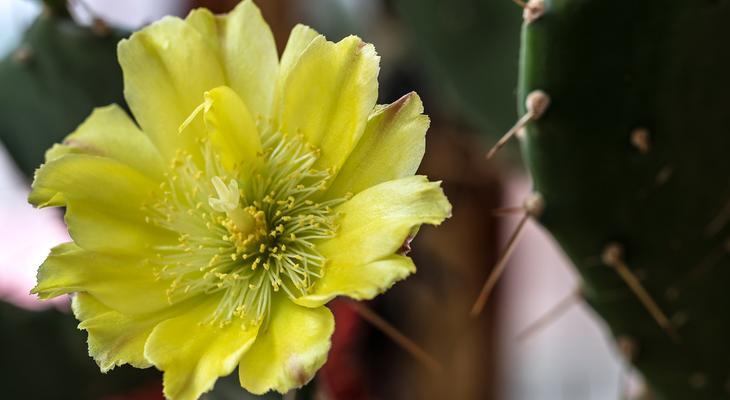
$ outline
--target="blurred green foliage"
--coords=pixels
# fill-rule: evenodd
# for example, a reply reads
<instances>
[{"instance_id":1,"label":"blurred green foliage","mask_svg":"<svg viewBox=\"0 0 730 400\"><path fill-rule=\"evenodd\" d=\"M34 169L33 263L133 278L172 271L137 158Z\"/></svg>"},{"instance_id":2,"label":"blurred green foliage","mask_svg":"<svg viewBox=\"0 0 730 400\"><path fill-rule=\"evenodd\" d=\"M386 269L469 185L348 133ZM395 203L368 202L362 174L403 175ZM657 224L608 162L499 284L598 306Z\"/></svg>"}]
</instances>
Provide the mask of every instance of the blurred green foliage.
<instances>
[{"instance_id":1,"label":"blurred green foliage","mask_svg":"<svg viewBox=\"0 0 730 400\"><path fill-rule=\"evenodd\" d=\"M440 91L440 95L455 96L455 112L461 113L479 129L490 135L498 135L509 129L516 119L515 98L517 79L521 19L521 9L509 0L392 0L412 36L412 45L427 65L432 90Z\"/></svg>"},{"instance_id":2,"label":"blurred green foliage","mask_svg":"<svg viewBox=\"0 0 730 400\"><path fill-rule=\"evenodd\" d=\"M70 13L67 4L67 0L42 0L43 5L44 4L46 12L49 12L56 16L66 17L70 17Z\"/></svg>"},{"instance_id":3,"label":"blurred green foliage","mask_svg":"<svg viewBox=\"0 0 730 400\"><path fill-rule=\"evenodd\" d=\"M115 103L124 104L123 96L122 75L116 59L116 44L125 34L119 31L81 27L68 17L51 12L45 12L29 27L19 47L0 63L0 122L0 140L24 173L29 177L42 162L45 150L61 140L78 126L94 107Z\"/></svg>"},{"instance_id":4,"label":"blurred green foliage","mask_svg":"<svg viewBox=\"0 0 730 400\"><path fill-rule=\"evenodd\" d=\"M121 394L141 385L154 384L159 381L158 373L152 369L140 370L129 368L118 368L106 374L102 374L97 366L87 353L85 334L76 329L78 322L72 315L53 309L42 311L31 311L19 308L7 303L0 302L0 385L3 399L51 399L96 400L106 395Z\"/></svg>"},{"instance_id":5,"label":"blurred green foliage","mask_svg":"<svg viewBox=\"0 0 730 400\"><path fill-rule=\"evenodd\" d=\"M0 301L0 385L3 399L49 400L97 400L101 398L143 398L157 398L155 389L159 386L159 399L162 399L161 373L153 368L141 370L123 365L103 375L88 353L85 333L77 329L78 322L71 314L52 309L41 311L26 310ZM281 395L272 393L262 396L257 396L247 393L239 384L238 374L235 370L230 376L219 379L212 392L203 395L203 400L269 400L280 399ZM310 384L296 392L296 400L313 399L316 384Z\"/></svg>"}]
</instances>

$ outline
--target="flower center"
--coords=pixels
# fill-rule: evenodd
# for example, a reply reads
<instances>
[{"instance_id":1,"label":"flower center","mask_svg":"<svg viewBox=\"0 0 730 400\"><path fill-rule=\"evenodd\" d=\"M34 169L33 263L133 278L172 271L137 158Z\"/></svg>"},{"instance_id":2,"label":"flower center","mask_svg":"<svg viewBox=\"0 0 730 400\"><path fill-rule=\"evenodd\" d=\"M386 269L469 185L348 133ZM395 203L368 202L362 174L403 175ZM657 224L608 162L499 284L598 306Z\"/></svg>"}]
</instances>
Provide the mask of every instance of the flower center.
<instances>
[{"instance_id":1,"label":"flower center","mask_svg":"<svg viewBox=\"0 0 730 400\"><path fill-rule=\"evenodd\" d=\"M191 155L181 151L173 161L171 170L162 186L163 198L152 207L150 222L177 233L178 244L158 246L154 262L158 278L171 280L168 296L171 302L199 294L222 293L219 305L211 320L224 323L235 317L245 318L253 324L266 321L273 297L281 292L292 299L307 294L321 274L325 260L317 250L316 242L335 236L336 231L334 207L345 199L319 200L332 175L331 171L313 169L319 153L300 138L274 133L262 144L265 150L255 167L234 166L231 171L225 169L207 141L200 140L202 161L197 162Z\"/></svg>"}]
</instances>

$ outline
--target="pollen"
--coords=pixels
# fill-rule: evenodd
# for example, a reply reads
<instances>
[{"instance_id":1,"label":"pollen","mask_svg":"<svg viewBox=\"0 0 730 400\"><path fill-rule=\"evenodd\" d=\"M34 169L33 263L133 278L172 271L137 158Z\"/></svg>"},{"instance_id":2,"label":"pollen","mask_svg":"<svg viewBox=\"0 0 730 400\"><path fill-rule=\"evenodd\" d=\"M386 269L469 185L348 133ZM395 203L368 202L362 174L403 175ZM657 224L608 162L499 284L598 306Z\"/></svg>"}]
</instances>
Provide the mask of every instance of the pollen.
<instances>
[{"instance_id":1,"label":"pollen","mask_svg":"<svg viewBox=\"0 0 730 400\"><path fill-rule=\"evenodd\" d=\"M316 243L333 237L337 230L335 209L345 198L319 201L320 195L332 178L332 171L313 168L320 154L300 137L274 133L265 138L263 145L265 150L256 163L256 167L227 170L215 155L209 142L204 139L200 141L200 154L194 157L186 152L179 152L171 164L165 184L161 186L162 198L153 208L151 223L176 233L177 243L156 248L156 275L171 282L167 292L171 301L192 296L222 293L220 302L210 321L224 324L234 318L244 318L253 323L267 321L273 297L283 295L294 298L306 295L321 275L325 259L316 249Z\"/></svg>"}]
</instances>

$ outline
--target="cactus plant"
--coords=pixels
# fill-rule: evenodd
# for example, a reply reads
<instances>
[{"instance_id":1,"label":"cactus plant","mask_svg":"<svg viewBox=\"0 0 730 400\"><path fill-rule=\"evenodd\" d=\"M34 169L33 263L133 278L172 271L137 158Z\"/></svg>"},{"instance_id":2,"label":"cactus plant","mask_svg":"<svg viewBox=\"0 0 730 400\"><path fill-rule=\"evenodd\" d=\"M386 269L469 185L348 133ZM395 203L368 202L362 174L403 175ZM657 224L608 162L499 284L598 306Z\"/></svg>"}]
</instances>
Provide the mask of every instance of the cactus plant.
<instances>
[{"instance_id":1,"label":"cactus plant","mask_svg":"<svg viewBox=\"0 0 730 400\"><path fill-rule=\"evenodd\" d=\"M91 28L77 25L66 12L64 0L47 0L45 10L27 30L20 45L5 59L0 62L0 122L0 140L7 148L23 172L30 177L35 169L43 160L43 152L70 132L83 120L94 107L114 103L123 104L121 72L116 61L116 44L126 33L96 25Z\"/></svg>"},{"instance_id":2,"label":"cactus plant","mask_svg":"<svg viewBox=\"0 0 730 400\"><path fill-rule=\"evenodd\" d=\"M531 122L522 138L523 153L536 190L544 197L545 209L539 220L555 237L583 275L586 301L604 318L614 335L635 345L633 364L644 374L656 399L730 399L730 346L725 345L730 335L730 297L724 291L730 281L730 117L729 106L730 72L730 0L682 0L672 1L532 0L528 6L522 37L519 92L521 114L527 112L524 103L530 93L541 90L551 98L550 106L540 118ZM619 259L669 320L664 327L612 266ZM624 251L601 259L606 248Z\"/></svg>"}]
</instances>

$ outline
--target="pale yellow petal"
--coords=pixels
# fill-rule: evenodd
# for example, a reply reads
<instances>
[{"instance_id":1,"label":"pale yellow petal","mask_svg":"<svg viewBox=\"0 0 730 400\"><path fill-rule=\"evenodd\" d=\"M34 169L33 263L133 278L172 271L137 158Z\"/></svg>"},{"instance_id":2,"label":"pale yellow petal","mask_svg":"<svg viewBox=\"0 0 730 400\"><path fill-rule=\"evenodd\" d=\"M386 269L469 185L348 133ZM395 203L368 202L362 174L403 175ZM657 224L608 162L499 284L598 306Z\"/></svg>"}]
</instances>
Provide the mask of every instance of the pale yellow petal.
<instances>
[{"instance_id":1,"label":"pale yellow petal","mask_svg":"<svg viewBox=\"0 0 730 400\"><path fill-rule=\"evenodd\" d=\"M405 278L416 271L416 267L410 257L394 254L363 265L354 266L345 264L334 264L327 268L326 277L317 282L315 289L311 293L296 300L298 304L309 307L318 307L328 302L337 296L343 295L360 300L369 300L384 292L397 282Z\"/></svg>"},{"instance_id":2,"label":"pale yellow petal","mask_svg":"<svg viewBox=\"0 0 730 400\"><path fill-rule=\"evenodd\" d=\"M167 17L135 33L127 40L122 40L118 47L118 57L124 74L125 97L137 121L166 159L172 157L178 148L193 149L197 147L195 139L204 133L203 121L197 121L179 134L178 128L202 101L204 92L219 86L225 84L225 74L218 55L195 28L178 18Z\"/></svg>"},{"instance_id":3,"label":"pale yellow petal","mask_svg":"<svg viewBox=\"0 0 730 400\"><path fill-rule=\"evenodd\" d=\"M185 22L198 31L208 45L214 52L220 56L221 44L218 25L218 20L221 18L225 18L225 16L216 16L209 10L205 8L198 8L190 11L188 15L185 19Z\"/></svg>"},{"instance_id":4,"label":"pale yellow petal","mask_svg":"<svg viewBox=\"0 0 730 400\"><path fill-rule=\"evenodd\" d=\"M361 192L335 210L341 214L337 235L319 245L318 249L327 260L322 277L315 285L311 293L298 299L297 303L314 308L341 294L360 299L369 299L388 288L396 281L414 271L413 265L403 258L396 255L405 243L417 230L421 224L437 225L450 216L451 206L442 191L438 182L429 182L424 176L414 176L382 183Z\"/></svg>"},{"instance_id":5,"label":"pale yellow petal","mask_svg":"<svg viewBox=\"0 0 730 400\"><path fill-rule=\"evenodd\" d=\"M451 207L440 186L440 182L429 182L425 176L413 176L379 184L361 192L335 210L342 215L336 237L325 242L318 246L320 250L333 264L342 263L363 264L395 253L414 229L422 224L438 225L450 215Z\"/></svg>"},{"instance_id":6,"label":"pale yellow petal","mask_svg":"<svg viewBox=\"0 0 730 400\"><path fill-rule=\"evenodd\" d=\"M234 370L242 355L251 345L255 339L258 330L258 326L245 326L236 319L222 326L210 320L220 299L220 296L212 296L203 303L178 317L170 319L156 326L148 339L144 351L145 357L164 373L164 392L167 398L178 400L193 400L211 389L219 377L228 375Z\"/></svg>"},{"instance_id":7,"label":"pale yellow petal","mask_svg":"<svg viewBox=\"0 0 730 400\"><path fill-rule=\"evenodd\" d=\"M94 155L113 159L123 163L139 171L154 180L161 180L164 167L162 159L158 151L147 136L143 133L129 117L123 109L116 105L112 105L95 109L92 113L73 133L66 137L61 145L56 145L46 153L46 162L51 161L69 153Z\"/></svg>"},{"instance_id":8,"label":"pale yellow petal","mask_svg":"<svg viewBox=\"0 0 730 400\"><path fill-rule=\"evenodd\" d=\"M237 5L229 14L217 17L205 9L194 10L186 19L189 24L199 31L209 44L219 55L226 74L226 82L241 98L253 117L265 119L270 116L274 90L278 73L278 56L272 32L263 18L259 9L252 0L245 0Z\"/></svg>"},{"instance_id":9,"label":"pale yellow petal","mask_svg":"<svg viewBox=\"0 0 730 400\"><path fill-rule=\"evenodd\" d=\"M369 118L363 136L348 158L328 191L328 196L334 198L343 196L347 193L355 194L369 187L380 183L413 175L420 164L425 150L425 134L429 124L429 118L423 114L423 106L416 92L411 92L390 105L378 109Z\"/></svg>"},{"instance_id":10,"label":"pale yellow petal","mask_svg":"<svg viewBox=\"0 0 730 400\"><path fill-rule=\"evenodd\" d=\"M304 51L315 38L322 36L316 31L310 27L302 24L298 24L292 29L285 48L282 54L280 66L280 82L285 82L292 69Z\"/></svg>"},{"instance_id":11,"label":"pale yellow petal","mask_svg":"<svg viewBox=\"0 0 730 400\"><path fill-rule=\"evenodd\" d=\"M67 154L43 165L36 173L29 199L34 206L66 205L67 209L65 216L70 235L78 245L85 249L104 252L137 253L149 249L151 245L166 242L172 239L169 232L152 226L145 222L144 206L149 204L152 195L158 188L156 183L141 173L127 165L113 159L83 154Z\"/></svg>"},{"instance_id":12,"label":"pale yellow petal","mask_svg":"<svg viewBox=\"0 0 730 400\"><path fill-rule=\"evenodd\" d=\"M205 93L204 117L209 137L221 156L224 165L231 167L234 163L243 164L252 164L259 158L262 152L261 144L256 124L241 98L230 88L222 86Z\"/></svg>"},{"instance_id":13,"label":"pale yellow petal","mask_svg":"<svg viewBox=\"0 0 730 400\"><path fill-rule=\"evenodd\" d=\"M184 309L179 306L166 308L152 313L132 316L126 315L106 306L91 295L86 293L79 293L73 297L72 308L77 318L81 321L78 328L88 331L88 343L89 355L93 357L99 366L102 372L107 372L117 366L129 364L137 368L147 368L153 365L144 357L144 346L149 336L156 325L165 320L181 313Z\"/></svg>"},{"instance_id":14,"label":"pale yellow petal","mask_svg":"<svg viewBox=\"0 0 730 400\"><path fill-rule=\"evenodd\" d=\"M32 293L38 293L40 298L45 299L75 292L87 292L106 306L126 314L144 314L165 308L170 305L166 292L172 282L157 279L148 260L142 256L116 255L105 254L83 250L72 242L56 246L38 270L38 282Z\"/></svg>"},{"instance_id":15,"label":"pale yellow petal","mask_svg":"<svg viewBox=\"0 0 730 400\"><path fill-rule=\"evenodd\" d=\"M321 155L316 165L319 168L330 168L339 169L358 141L363 132L367 118L374 106L377 98L377 77L379 69L379 59L372 45L363 43L358 37L348 37L337 43L328 42L321 36L317 36L308 45L291 67L280 79L281 88L275 102L277 127L284 133L293 134L303 134L307 141L321 150Z\"/></svg>"},{"instance_id":16,"label":"pale yellow petal","mask_svg":"<svg viewBox=\"0 0 730 400\"><path fill-rule=\"evenodd\" d=\"M285 393L292 389L301 387L312 379L317 371L325 362L331 345L330 338L334 329L334 319L331 312L326 307L312 308L300 307L284 297L279 297L273 306L268 327L260 332L253 346L242 356L239 368L239 377L242 386L251 393L262 394L270 390Z\"/></svg>"}]
</instances>

